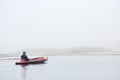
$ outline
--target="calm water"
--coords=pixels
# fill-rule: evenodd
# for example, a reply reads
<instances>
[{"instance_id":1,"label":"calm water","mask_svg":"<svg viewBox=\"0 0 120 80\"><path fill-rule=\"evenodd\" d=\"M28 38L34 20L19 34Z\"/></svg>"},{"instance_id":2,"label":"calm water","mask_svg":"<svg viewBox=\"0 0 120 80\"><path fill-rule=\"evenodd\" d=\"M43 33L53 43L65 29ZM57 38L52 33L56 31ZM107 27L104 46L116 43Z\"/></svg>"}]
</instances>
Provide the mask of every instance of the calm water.
<instances>
[{"instance_id":1,"label":"calm water","mask_svg":"<svg viewBox=\"0 0 120 80\"><path fill-rule=\"evenodd\" d=\"M30 65L25 66L17 65L13 64L17 61L15 60L0 60L0 80L120 80L120 56L49 56L49 58L48 62L44 64Z\"/></svg>"}]
</instances>

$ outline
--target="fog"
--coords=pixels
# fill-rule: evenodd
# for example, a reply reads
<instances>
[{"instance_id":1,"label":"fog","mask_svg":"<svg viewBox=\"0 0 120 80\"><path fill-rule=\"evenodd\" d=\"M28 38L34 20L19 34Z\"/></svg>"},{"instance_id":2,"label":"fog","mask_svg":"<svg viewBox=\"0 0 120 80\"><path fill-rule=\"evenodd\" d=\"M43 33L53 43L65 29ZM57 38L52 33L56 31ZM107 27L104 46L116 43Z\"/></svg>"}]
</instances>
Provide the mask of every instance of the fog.
<instances>
[{"instance_id":1,"label":"fog","mask_svg":"<svg viewBox=\"0 0 120 80\"><path fill-rule=\"evenodd\" d=\"M0 0L0 51L1 53L6 52L12 52L27 49L36 49L47 48L45 49L54 48L58 48L56 49L63 48L67 48L88 47L99 47L106 48L110 49L114 51L120 51L120 1L118 0Z\"/></svg>"}]
</instances>

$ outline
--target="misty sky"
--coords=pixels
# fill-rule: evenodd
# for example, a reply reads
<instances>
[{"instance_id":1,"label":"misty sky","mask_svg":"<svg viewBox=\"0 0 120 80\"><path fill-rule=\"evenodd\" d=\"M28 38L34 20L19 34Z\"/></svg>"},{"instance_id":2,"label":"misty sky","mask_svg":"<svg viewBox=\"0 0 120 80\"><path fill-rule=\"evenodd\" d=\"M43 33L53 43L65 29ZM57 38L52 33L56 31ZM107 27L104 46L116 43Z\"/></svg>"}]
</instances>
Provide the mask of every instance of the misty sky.
<instances>
[{"instance_id":1,"label":"misty sky","mask_svg":"<svg viewBox=\"0 0 120 80\"><path fill-rule=\"evenodd\" d=\"M118 0L0 0L0 52L11 52L20 50L24 49L28 49L35 48L33 49L50 48L66 48L87 47L100 47L109 48L113 50L120 50L120 1Z\"/></svg>"}]
</instances>

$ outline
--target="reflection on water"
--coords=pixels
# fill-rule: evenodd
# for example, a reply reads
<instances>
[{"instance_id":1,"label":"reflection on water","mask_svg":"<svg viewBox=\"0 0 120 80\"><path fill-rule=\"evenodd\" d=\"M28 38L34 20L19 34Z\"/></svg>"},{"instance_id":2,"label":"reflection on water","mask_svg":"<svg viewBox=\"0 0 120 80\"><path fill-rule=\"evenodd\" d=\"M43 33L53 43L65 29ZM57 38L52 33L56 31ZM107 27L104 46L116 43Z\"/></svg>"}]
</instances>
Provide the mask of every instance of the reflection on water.
<instances>
[{"instance_id":1,"label":"reflection on water","mask_svg":"<svg viewBox=\"0 0 120 80\"><path fill-rule=\"evenodd\" d=\"M22 70L21 69L22 73L22 80L26 80L27 78L27 74L28 76L27 71L29 71L28 68L30 67L34 67L32 66L37 67L39 67L39 70L43 70L41 69L44 68L44 64L48 64L47 63L43 63L41 64L24 64L18 65L16 66L20 66ZM36 75L35 73L34 75Z\"/></svg>"},{"instance_id":2,"label":"reflection on water","mask_svg":"<svg viewBox=\"0 0 120 80\"><path fill-rule=\"evenodd\" d=\"M27 76L27 67L28 65L27 64L23 64L22 66L21 64L22 70L21 69L22 73L22 76L23 80L25 80Z\"/></svg>"}]
</instances>

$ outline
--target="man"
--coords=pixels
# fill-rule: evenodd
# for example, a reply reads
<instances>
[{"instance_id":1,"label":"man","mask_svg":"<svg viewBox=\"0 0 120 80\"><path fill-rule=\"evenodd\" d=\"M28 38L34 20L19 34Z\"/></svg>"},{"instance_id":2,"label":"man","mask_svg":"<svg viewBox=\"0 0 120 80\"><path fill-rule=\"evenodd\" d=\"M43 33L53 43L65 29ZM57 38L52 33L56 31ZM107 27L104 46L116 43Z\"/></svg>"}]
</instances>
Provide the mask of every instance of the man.
<instances>
[{"instance_id":1,"label":"man","mask_svg":"<svg viewBox=\"0 0 120 80\"><path fill-rule=\"evenodd\" d=\"M22 56L21 57L22 60L27 60L28 62L29 58L26 56L26 52L24 51Z\"/></svg>"}]
</instances>

